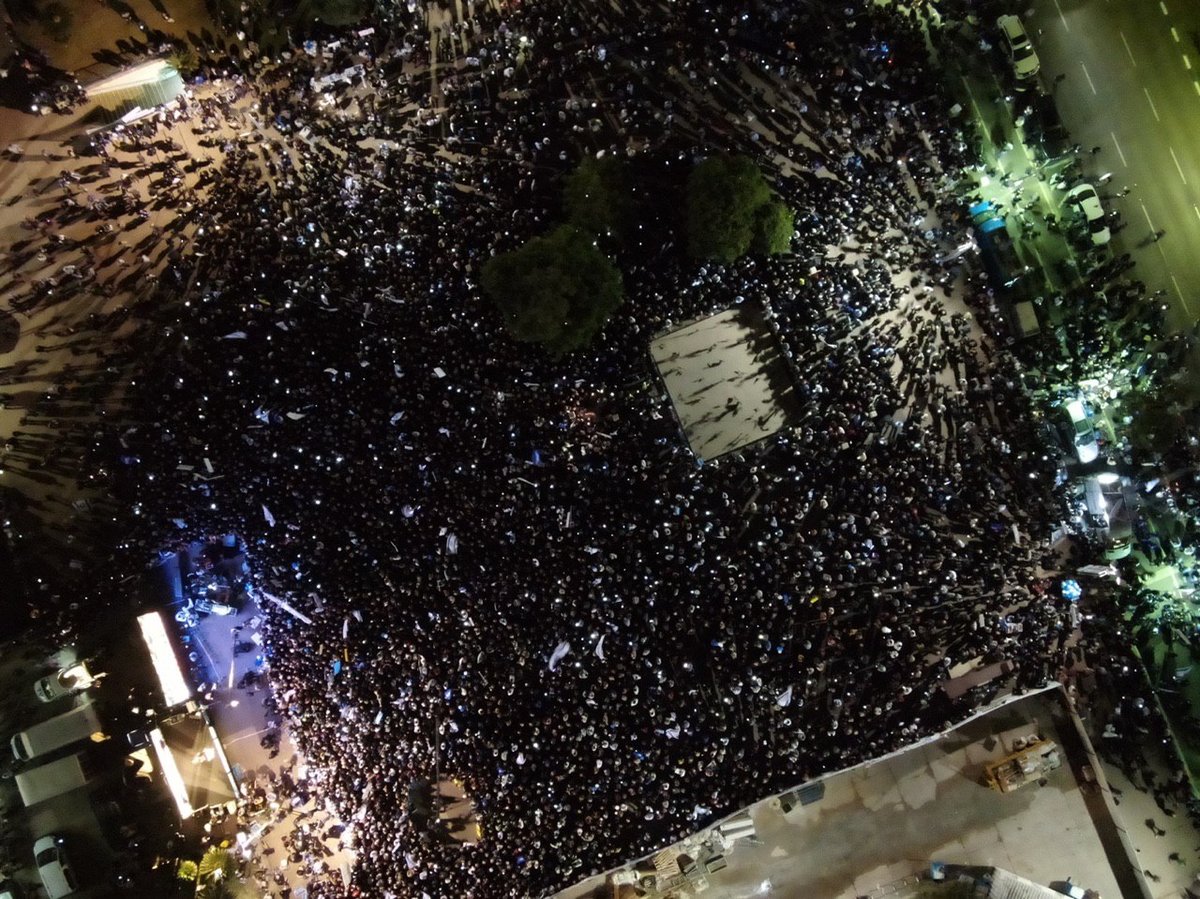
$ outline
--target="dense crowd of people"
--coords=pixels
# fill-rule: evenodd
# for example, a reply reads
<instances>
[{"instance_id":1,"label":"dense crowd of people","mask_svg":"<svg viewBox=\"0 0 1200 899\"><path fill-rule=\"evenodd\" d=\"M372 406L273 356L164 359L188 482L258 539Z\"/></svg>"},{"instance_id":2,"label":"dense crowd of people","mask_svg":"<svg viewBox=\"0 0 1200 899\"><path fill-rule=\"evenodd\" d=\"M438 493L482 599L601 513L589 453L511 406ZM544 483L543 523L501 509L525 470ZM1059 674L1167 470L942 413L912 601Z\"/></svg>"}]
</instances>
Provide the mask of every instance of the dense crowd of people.
<instances>
[{"instance_id":1,"label":"dense crowd of people","mask_svg":"<svg viewBox=\"0 0 1200 899\"><path fill-rule=\"evenodd\" d=\"M744 9L528 2L474 7L470 22L445 29L431 49L424 17L249 71L165 114L105 135L81 185L59 184L78 219L137 218L153 239L62 272L26 292L30 311L81 285L151 291L121 352L146 355L129 397L138 422L78 435L101 458L112 458L118 492L138 512L112 571L120 578L170 542L235 531L245 539L258 587L289 598L313 623L269 607L269 680L323 792L355 829L355 885L364 895L499 896L539 895L668 843L763 795L896 748L961 716L981 694L951 704L937 689L955 665L982 656L1012 660L1019 690L1057 676L1068 609L1045 586L1047 526L1059 513L1053 469L1034 432L998 310L980 274L940 261L960 238L960 175L971 160L925 52L942 35L907 6L760 4ZM661 168L664 184L681 181L694 161L721 150L751 155L797 215L792 254L722 266L692 262L678 249L673 211L649 203L641 239L619 254L628 300L592 347L559 361L510 341L477 286L482 261L546 230L558 215L560 177L587 155L611 154ZM761 310L788 361L801 411L795 423L759 444L707 463L690 453L646 350L651 335L737 304ZM410 785L434 776L435 762L471 795L485 839L465 849L409 819ZM18 255L78 250L51 237L65 222L45 220ZM111 345L123 319L98 321L95 340ZM148 205L128 180L148 177L158 198ZM6 463L21 471L24 437L16 435ZM427 59L445 63L432 93ZM102 269L131 266L119 282ZM202 148L183 148L179 128Z\"/></svg>"}]
</instances>

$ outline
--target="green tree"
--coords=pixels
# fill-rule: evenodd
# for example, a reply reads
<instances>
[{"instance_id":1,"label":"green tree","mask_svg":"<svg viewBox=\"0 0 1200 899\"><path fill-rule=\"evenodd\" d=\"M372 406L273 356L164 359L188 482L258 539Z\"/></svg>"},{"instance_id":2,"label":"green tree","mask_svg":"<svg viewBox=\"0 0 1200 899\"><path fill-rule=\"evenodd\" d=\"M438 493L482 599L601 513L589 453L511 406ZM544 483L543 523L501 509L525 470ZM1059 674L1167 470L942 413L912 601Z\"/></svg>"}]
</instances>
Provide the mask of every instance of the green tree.
<instances>
[{"instance_id":1,"label":"green tree","mask_svg":"<svg viewBox=\"0 0 1200 899\"><path fill-rule=\"evenodd\" d=\"M752 248L754 252L763 255L776 255L790 252L794 226L794 216L792 210L780 200L774 199L759 209L756 221L756 228Z\"/></svg>"},{"instance_id":2,"label":"green tree","mask_svg":"<svg viewBox=\"0 0 1200 899\"><path fill-rule=\"evenodd\" d=\"M695 258L710 259L727 264L731 263L753 249L757 252L782 252L788 248L782 237L785 226L790 240L790 212L772 196L771 190L762 173L750 158L743 156L720 155L705 159L694 168L688 178L686 223L689 253Z\"/></svg>"},{"instance_id":3,"label":"green tree","mask_svg":"<svg viewBox=\"0 0 1200 899\"><path fill-rule=\"evenodd\" d=\"M633 215L633 205L626 165L615 157L607 156L602 158L586 157L574 171L566 177L564 188L564 205L569 223L582 230L598 235L620 238L627 230Z\"/></svg>"},{"instance_id":4,"label":"green tree","mask_svg":"<svg viewBox=\"0 0 1200 899\"><path fill-rule=\"evenodd\" d=\"M1168 380L1161 384L1146 382L1140 383L1121 398L1121 412L1129 418L1127 434L1134 448L1140 452L1150 454L1166 452L1183 433L1194 418L1196 405L1188 386L1177 380Z\"/></svg>"},{"instance_id":5,"label":"green tree","mask_svg":"<svg viewBox=\"0 0 1200 899\"><path fill-rule=\"evenodd\" d=\"M190 859L186 859L179 862L177 870L177 875L178 879L189 882L196 882L198 875L198 864Z\"/></svg>"},{"instance_id":6,"label":"green tree","mask_svg":"<svg viewBox=\"0 0 1200 899\"><path fill-rule=\"evenodd\" d=\"M544 236L534 238L515 250L495 256L483 265L480 285L500 310L509 333L518 341L539 343L557 357L586 345L600 330L623 301L623 287L620 272L596 246L591 235L566 224Z\"/></svg>"},{"instance_id":7,"label":"green tree","mask_svg":"<svg viewBox=\"0 0 1200 899\"><path fill-rule=\"evenodd\" d=\"M199 65L197 56L191 45L181 45L172 51L166 60L184 79L194 75Z\"/></svg>"},{"instance_id":8,"label":"green tree","mask_svg":"<svg viewBox=\"0 0 1200 899\"><path fill-rule=\"evenodd\" d=\"M201 899L249 899L250 891L240 878L236 859L228 849L218 846L209 847L199 862L197 874L197 896Z\"/></svg>"},{"instance_id":9,"label":"green tree","mask_svg":"<svg viewBox=\"0 0 1200 899\"><path fill-rule=\"evenodd\" d=\"M52 40L58 43L67 43L71 35L73 23L73 13L64 3L57 0L52 0L39 8L37 20L43 32Z\"/></svg>"},{"instance_id":10,"label":"green tree","mask_svg":"<svg viewBox=\"0 0 1200 899\"><path fill-rule=\"evenodd\" d=\"M296 22L302 26L305 22L318 21L333 27L342 27L354 24L360 21L366 13L366 3L362 0L301 0L296 9Z\"/></svg>"}]
</instances>

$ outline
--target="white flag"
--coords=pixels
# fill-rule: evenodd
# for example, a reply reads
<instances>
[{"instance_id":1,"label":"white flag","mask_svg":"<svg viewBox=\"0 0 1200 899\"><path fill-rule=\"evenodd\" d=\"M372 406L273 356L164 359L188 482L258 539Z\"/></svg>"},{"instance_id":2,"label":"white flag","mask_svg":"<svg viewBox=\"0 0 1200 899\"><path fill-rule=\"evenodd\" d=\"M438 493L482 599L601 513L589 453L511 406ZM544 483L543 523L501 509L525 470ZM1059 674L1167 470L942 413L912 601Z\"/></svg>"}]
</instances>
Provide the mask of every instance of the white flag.
<instances>
[{"instance_id":1,"label":"white flag","mask_svg":"<svg viewBox=\"0 0 1200 899\"><path fill-rule=\"evenodd\" d=\"M681 733L681 725L675 725L675 726L666 730L665 735L671 739L678 739Z\"/></svg>"},{"instance_id":2,"label":"white flag","mask_svg":"<svg viewBox=\"0 0 1200 899\"><path fill-rule=\"evenodd\" d=\"M595 648L595 653L602 661L605 660L603 645L607 634L601 636Z\"/></svg>"},{"instance_id":3,"label":"white flag","mask_svg":"<svg viewBox=\"0 0 1200 899\"><path fill-rule=\"evenodd\" d=\"M556 647L551 655L548 668L552 672L554 672L559 661L567 655L571 649L571 645L569 641L562 641Z\"/></svg>"},{"instance_id":4,"label":"white flag","mask_svg":"<svg viewBox=\"0 0 1200 899\"><path fill-rule=\"evenodd\" d=\"M236 331L226 335L221 339L247 339L248 335L242 331Z\"/></svg>"},{"instance_id":5,"label":"white flag","mask_svg":"<svg viewBox=\"0 0 1200 899\"><path fill-rule=\"evenodd\" d=\"M262 507L264 516L269 526L274 527L276 522L274 517L268 507L264 503Z\"/></svg>"},{"instance_id":6,"label":"white flag","mask_svg":"<svg viewBox=\"0 0 1200 899\"><path fill-rule=\"evenodd\" d=\"M789 705L792 699L793 688L790 685L784 692L777 697L777 703L781 708Z\"/></svg>"},{"instance_id":7,"label":"white flag","mask_svg":"<svg viewBox=\"0 0 1200 899\"><path fill-rule=\"evenodd\" d=\"M452 555L457 553L458 545L458 539L456 535L451 533L447 536L446 545L447 552Z\"/></svg>"}]
</instances>

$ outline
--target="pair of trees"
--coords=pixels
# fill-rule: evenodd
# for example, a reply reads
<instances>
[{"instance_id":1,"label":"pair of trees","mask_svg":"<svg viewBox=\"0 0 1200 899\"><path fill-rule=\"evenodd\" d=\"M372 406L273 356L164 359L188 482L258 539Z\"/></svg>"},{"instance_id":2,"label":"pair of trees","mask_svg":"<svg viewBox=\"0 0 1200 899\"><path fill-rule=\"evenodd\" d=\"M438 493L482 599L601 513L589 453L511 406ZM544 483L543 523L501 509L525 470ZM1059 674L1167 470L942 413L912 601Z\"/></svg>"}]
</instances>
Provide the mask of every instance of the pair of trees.
<instances>
[{"instance_id":1,"label":"pair of trees","mask_svg":"<svg viewBox=\"0 0 1200 899\"><path fill-rule=\"evenodd\" d=\"M520 341L538 343L558 357L588 344L624 300L621 274L604 250L624 246L638 217L629 170L623 161L607 157L585 159L564 183L564 205L567 222L548 234L489 260L480 272L483 290L499 308L511 336ZM693 257L728 264L751 252L765 255L788 252L794 226L792 213L772 192L760 169L748 157L723 155L708 158L695 167L687 180L686 227L688 252Z\"/></svg>"},{"instance_id":2,"label":"pair of trees","mask_svg":"<svg viewBox=\"0 0 1200 899\"><path fill-rule=\"evenodd\" d=\"M689 175L686 229L690 256L700 259L707 259L729 264L749 253L768 256L789 251L795 220L790 209L773 194L760 169L746 156L720 155L707 158L698 164Z\"/></svg>"},{"instance_id":3,"label":"pair of trees","mask_svg":"<svg viewBox=\"0 0 1200 899\"><path fill-rule=\"evenodd\" d=\"M566 179L563 198L568 221L544 236L534 238L517 249L491 258L481 270L481 286L501 311L507 330L516 340L540 344L554 356L562 356L589 343L625 299L621 273L601 247L617 245L633 217L633 205L623 165L614 158L587 159Z\"/></svg>"}]
</instances>

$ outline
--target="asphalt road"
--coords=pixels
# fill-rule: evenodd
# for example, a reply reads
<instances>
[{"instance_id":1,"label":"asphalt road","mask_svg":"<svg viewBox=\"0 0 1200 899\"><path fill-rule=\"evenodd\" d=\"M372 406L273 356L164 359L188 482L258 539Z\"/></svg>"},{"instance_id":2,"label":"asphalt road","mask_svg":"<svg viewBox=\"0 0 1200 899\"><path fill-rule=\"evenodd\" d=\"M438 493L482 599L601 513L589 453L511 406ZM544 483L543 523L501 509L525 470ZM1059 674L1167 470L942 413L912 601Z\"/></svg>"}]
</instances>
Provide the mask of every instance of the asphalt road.
<instances>
[{"instance_id":1,"label":"asphalt road","mask_svg":"<svg viewBox=\"0 0 1200 899\"><path fill-rule=\"evenodd\" d=\"M1189 0L1036 0L1034 16L1026 23L1042 61L1042 83L1054 93L1063 121L1083 150L1085 172L1094 178L1111 171L1111 181L1097 189L1112 197L1104 202L1121 213L1127 226L1113 237L1114 253L1131 252L1137 265L1135 273L1151 290L1166 289L1171 303L1170 321L1177 327L1189 327L1200 315L1200 4ZM1166 233L1157 243L1150 236L1160 228ZM1127 185L1132 191L1124 198L1115 197Z\"/></svg>"}]
</instances>

